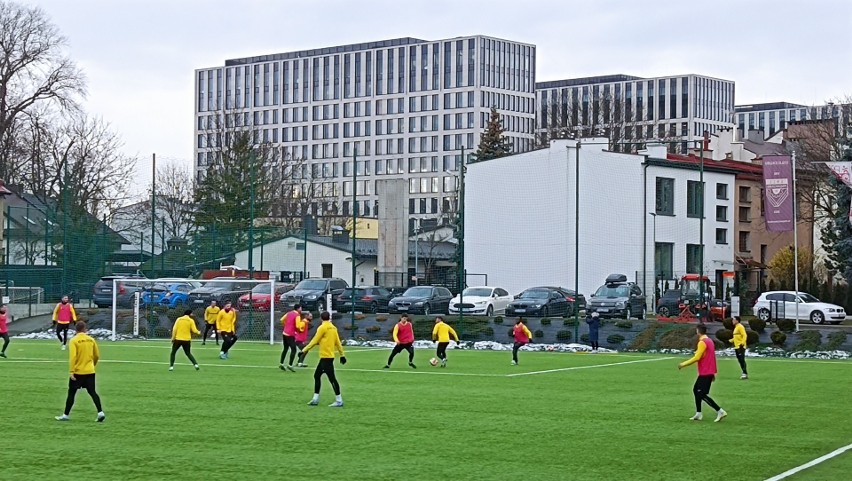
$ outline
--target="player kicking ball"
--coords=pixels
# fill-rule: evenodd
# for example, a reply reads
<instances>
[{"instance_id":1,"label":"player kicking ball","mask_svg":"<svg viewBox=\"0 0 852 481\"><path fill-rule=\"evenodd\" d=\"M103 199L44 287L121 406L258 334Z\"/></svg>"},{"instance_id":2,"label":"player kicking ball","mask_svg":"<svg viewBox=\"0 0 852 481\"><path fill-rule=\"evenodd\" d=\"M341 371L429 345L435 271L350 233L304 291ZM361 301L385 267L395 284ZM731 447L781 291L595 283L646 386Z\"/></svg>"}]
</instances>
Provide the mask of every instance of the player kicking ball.
<instances>
[{"instance_id":1,"label":"player kicking ball","mask_svg":"<svg viewBox=\"0 0 852 481\"><path fill-rule=\"evenodd\" d=\"M193 311L190 309L184 310L184 315L176 319L175 323L172 330L172 345L170 359L169 371L173 371L177 351L182 348L185 354L196 370L200 369L198 364L191 352L191 340L192 334L200 335L201 333L197 328L195 321L191 316Z\"/></svg>"},{"instance_id":2,"label":"player kicking ball","mask_svg":"<svg viewBox=\"0 0 852 481\"><path fill-rule=\"evenodd\" d=\"M414 339L413 327L407 314L402 314L399 321L394 327L392 334L393 339L396 344L393 349L384 368L389 369L395 356L404 350L408 352L409 356L409 361L408 363L411 368L416 369L416 365L413 363L414 353L413 343Z\"/></svg>"},{"instance_id":3,"label":"player kicking ball","mask_svg":"<svg viewBox=\"0 0 852 481\"><path fill-rule=\"evenodd\" d=\"M514 341L512 354L513 358L511 364L513 366L518 365L518 352L521 347L531 342L532 334L524 323L523 319L519 318L517 322L513 327L513 333Z\"/></svg>"},{"instance_id":4,"label":"player kicking ball","mask_svg":"<svg viewBox=\"0 0 852 481\"><path fill-rule=\"evenodd\" d=\"M313 396L308 405L315 406L319 404L319 395L321 387L321 380L323 373L327 376L335 394L335 402L328 407L343 407L343 402L338 381L335 374L334 367L335 351L339 352L341 365L346 365L346 358L337 329L332 323L328 312L322 312L321 317L322 321L313 338L301 352L305 354L318 344L320 349L320 359L314 374L315 387Z\"/></svg>"},{"instance_id":5,"label":"player kicking ball","mask_svg":"<svg viewBox=\"0 0 852 481\"><path fill-rule=\"evenodd\" d=\"M432 335L433 341L437 341L436 355L440 362L442 368L446 368L447 359L446 350L449 344L451 335L457 345L460 343L457 333L452 327L445 323L443 317L437 316L435 322Z\"/></svg>"}]
</instances>

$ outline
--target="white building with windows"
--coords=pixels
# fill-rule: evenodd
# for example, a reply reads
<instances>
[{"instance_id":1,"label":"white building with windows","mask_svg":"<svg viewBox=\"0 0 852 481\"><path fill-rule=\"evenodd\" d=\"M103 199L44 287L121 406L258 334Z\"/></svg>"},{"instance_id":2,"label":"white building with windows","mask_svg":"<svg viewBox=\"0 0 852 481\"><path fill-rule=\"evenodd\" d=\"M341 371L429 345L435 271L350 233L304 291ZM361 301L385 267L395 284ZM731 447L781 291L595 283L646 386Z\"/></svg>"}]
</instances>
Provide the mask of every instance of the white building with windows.
<instances>
[{"instance_id":1,"label":"white building with windows","mask_svg":"<svg viewBox=\"0 0 852 481\"><path fill-rule=\"evenodd\" d=\"M578 182L576 140L552 140L548 148L468 165L465 186L465 265L468 275L487 274L489 284L503 286L513 293L533 286L552 285L573 288L575 271L575 225L579 225L579 291L587 295L594 293L609 274L621 273L639 284L648 298L653 299L655 278L675 279L686 272L700 272L702 240L704 245L703 271L715 286L722 283L722 273L734 268L733 221L735 173L706 161L704 175L704 205L703 240L700 228L701 201L698 164L666 160L666 146L654 146L639 155L605 151L607 138L582 139L579 151L579 210L575 201Z\"/></svg>"},{"instance_id":2,"label":"white building with windows","mask_svg":"<svg viewBox=\"0 0 852 481\"><path fill-rule=\"evenodd\" d=\"M217 138L214 126L226 124L253 130L256 141L275 145L282 155L305 160L306 164L298 179L301 191L312 193L311 215L351 215L353 189L358 192L358 214L369 217L377 215L375 181L388 176L407 179L410 185L409 213L414 217L442 217L449 211L454 197L459 149L475 149L492 105L501 113L506 133L518 153L531 149L534 137L535 46L480 35L433 41L405 38L227 60L223 66L195 70L195 148L197 176L202 176L215 155ZM352 185L353 170L357 172L357 184ZM353 166L353 155L358 152L357 165Z\"/></svg>"},{"instance_id":3,"label":"white building with windows","mask_svg":"<svg viewBox=\"0 0 852 481\"><path fill-rule=\"evenodd\" d=\"M715 133L718 129L733 127L735 84L731 81L695 74L648 78L620 74L614 75L541 82L536 83L536 131L540 138L558 129L576 129L624 142L658 139L685 141L674 150L684 153L695 145L687 142L702 138L704 132Z\"/></svg>"}]
</instances>

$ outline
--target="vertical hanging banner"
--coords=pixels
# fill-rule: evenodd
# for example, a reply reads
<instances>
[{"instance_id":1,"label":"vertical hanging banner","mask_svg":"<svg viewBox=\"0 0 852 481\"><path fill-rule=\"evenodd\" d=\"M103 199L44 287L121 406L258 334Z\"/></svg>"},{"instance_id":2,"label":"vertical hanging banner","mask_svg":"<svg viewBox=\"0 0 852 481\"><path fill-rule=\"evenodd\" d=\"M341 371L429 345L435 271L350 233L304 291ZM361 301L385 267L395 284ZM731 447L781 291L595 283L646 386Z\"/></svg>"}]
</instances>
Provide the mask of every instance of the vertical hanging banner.
<instances>
[{"instance_id":1,"label":"vertical hanging banner","mask_svg":"<svg viewBox=\"0 0 852 481\"><path fill-rule=\"evenodd\" d=\"M833 172L837 179L848 187L852 188L852 162L825 162L825 165ZM850 204L849 217L850 224L852 224L852 204Z\"/></svg>"},{"instance_id":2,"label":"vertical hanging banner","mask_svg":"<svg viewBox=\"0 0 852 481\"><path fill-rule=\"evenodd\" d=\"M774 232L792 231L794 227L794 197L792 175L792 167L791 156L763 156L763 162L765 217L767 230Z\"/></svg>"}]
</instances>

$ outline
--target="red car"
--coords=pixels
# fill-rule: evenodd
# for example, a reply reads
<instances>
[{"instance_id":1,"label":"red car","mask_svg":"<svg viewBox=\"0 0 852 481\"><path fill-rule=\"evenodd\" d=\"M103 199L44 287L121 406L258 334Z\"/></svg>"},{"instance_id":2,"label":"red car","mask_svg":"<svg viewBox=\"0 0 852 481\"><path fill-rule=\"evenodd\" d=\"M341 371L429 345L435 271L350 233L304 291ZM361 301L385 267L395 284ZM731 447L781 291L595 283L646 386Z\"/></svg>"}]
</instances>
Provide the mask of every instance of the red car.
<instances>
[{"instance_id":1,"label":"red car","mask_svg":"<svg viewBox=\"0 0 852 481\"><path fill-rule=\"evenodd\" d=\"M240 297L238 301L239 308L243 310L250 309L261 311L266 311L270 310L272 297L270 294L270 284L265 283L256 285L252 290L250 294L245 294ZM275 284L275 299L279 299L280 295L295 288L293 284Z\"/></svg>"}]
</instances>

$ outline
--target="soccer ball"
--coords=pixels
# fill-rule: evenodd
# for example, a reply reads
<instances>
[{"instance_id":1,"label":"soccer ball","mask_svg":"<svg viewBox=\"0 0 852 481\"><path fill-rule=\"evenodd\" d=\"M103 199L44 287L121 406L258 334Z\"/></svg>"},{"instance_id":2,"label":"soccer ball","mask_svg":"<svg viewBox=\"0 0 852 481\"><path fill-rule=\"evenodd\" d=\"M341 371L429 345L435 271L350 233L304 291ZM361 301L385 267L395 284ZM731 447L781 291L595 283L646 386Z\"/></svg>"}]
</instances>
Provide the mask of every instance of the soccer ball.
<instances>
[{"instance_id":1,"label":"soccer ball","mask_svg":"<svg viewBox=\"0 0 852 481\"><path fill-rule=\"evenodd\" d=\"M433 357L433 358L430 359L429 363L433 366L437 366L438 362L439 363L438 359Z\"/></svg>"}]
</instances>

